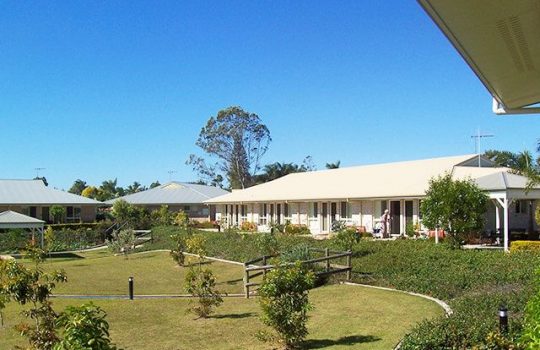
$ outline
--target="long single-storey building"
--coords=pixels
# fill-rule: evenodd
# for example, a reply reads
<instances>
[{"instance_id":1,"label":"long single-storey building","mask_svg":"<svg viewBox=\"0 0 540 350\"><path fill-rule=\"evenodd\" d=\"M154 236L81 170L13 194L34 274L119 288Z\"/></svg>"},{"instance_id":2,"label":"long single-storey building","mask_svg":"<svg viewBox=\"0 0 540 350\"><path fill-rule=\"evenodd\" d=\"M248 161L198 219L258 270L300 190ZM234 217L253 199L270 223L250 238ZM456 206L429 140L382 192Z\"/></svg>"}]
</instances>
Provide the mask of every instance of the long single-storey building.
<instances>
[{"instance_id":1,"label":"long single-storey building","mask_svg":"<svg viewBox=\"0 0 540 350\"><path fill-rule=\"evenodd\" d=\"M228 191L212 186L171 181L157 187L110 200L104 203L113 205L116 200L124 200L129 203L135 205L145 207L150 210L158 209L163 205L167 205L170 211L177 211L182 210L187 213L189 218L199 221L215 220L215 206L206 204L205 205L204 201L229 193Z\"/></svg>"},{"instance_id":2,"label":"long single-storey building","mask_svg":"<svg viewBox=\"0 0 540 350\"><path fill-rule=\"evenodd\" d=\"M345 221L347 225L359 226L369 232L373 231L386 208L390 210L390 230L392 234L404 234L407 224L421 225L420 203L433 177L450 173L457 179L472 178L491 198L486 218L486 231L503 232L507 249L509 230L538 230L533 218L537 198L540 199L540 187L526 191L527 178L511 173L510 169L498 167L489 159L474 154L458 156L350 167L291 174L275 180L208 200L204 203L217 205L216 218L228 226L240 225L244 221L256 223L259 231L268 231L271 223L284 223L288 220L293 224L306 225L314 235L329 233L333 221Z\"/></svg>"},{"instance_id":3,"label":"long single-storey building","mask_svg":"<svg viewBox=\"0 0 540 350\"><path fill-rule=\"evenodd\" d=\"M51 206L61 206L65 208L65 215L62 219L63 222L95 222L97 209L99 206L103 206L103 203L92 199L59 190L51 188L45 185L42 180L0 180L0 212L9 210L24 214L34 218L40 219L48 223L52 221L50 210Z\"/></svg>"}]
</instances>

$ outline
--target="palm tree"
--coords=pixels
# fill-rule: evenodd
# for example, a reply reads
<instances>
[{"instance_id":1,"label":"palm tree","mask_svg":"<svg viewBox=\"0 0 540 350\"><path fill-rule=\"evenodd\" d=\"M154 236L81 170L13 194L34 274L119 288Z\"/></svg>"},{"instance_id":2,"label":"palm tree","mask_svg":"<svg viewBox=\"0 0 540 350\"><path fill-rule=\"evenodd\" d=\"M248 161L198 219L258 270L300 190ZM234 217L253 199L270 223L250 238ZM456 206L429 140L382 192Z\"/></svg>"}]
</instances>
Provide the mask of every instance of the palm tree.
<instances>
[{"instance_id":1,"label":"palm tree","mask_svg":"<svg viewBox=\"0 0 540 350\"><path fill-rule=\"evenodd\" d=\"M338 160L334 163L326 163L325 167L328 169L335 169L340 168L340 160Z\"/></svg>"}]
</instances>

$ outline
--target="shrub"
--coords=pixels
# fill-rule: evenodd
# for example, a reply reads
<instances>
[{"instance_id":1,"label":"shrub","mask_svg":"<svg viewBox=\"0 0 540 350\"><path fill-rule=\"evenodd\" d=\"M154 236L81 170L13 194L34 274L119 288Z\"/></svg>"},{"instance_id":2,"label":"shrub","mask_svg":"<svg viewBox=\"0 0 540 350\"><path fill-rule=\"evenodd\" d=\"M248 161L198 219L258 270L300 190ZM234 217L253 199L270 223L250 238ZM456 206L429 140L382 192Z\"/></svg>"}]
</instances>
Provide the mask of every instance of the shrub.
<instances>
[{"instance_id":1,"label":"shrub","mask_svg":"<svg viewBox=\"0 0 540 350\"><path fill-rule=\"evenodd\" d=\"M279 244L275 234L271 233L261 233L257 235L255 243L261 255L275 255L279 253Z\"/></svg>"},{"instance_id":2,"label":"shrub","mask_svg":"<svg viewBox=\"0 0 540 350\"><path fill-rule=\"evenodd\" d=\"M290 222L285 224L284 229L284 233L290 235L310 235L311 233L308 227L305 225L291 224Z\"/></svg>"},{"instance_id":3,"label":"shrub","mask_svg":"<svg viewBox=\"0 0 540 350\"><path fill-rule=\"evenodd\" d=\"M513 241L511 244L510 248L510 252L525 251L531 251L540 252L540 241Z\"/></svg>"},{"instance_id":4,"label":"shrub","mask_svg":"<svg viewBox=\"0 0 540 350\"><path fill-rule=\"evenodd\" d=\"M133 229L125 229L127 230L122 230L118 232L113 232L113 239L106 242L110 250L115 253L122 253L127 260L129 254L134 250L135 246L135 235Z\"/></svg>"},{"instance_id":5,"label":"shrub","mask_svg":"<svg viewBox=\"0 0 540 350\"><path fill-rule=\"evenodd\" d=\"M210 269L204 269L199 266L198 268L191 268L186 275L185 280L185 288L188 293L197 298L198 305L192 304L188 311L195 313L200 318L206 318L213 312L213 308L219 306L223 301L219 293L215 287L215 277Z\"/></svg>"},{"instance_id":6,"label":"shrub","mask_svg":"<svg viewBox=\"0 0 540 350\"><path fill-rule=\"evenodd\" d=\"M345 228L340 231L333 237L332 241L339 249L348 251L352 249L355 244L359 242L360 236L354 228Z\"/></svg>"},{"instance_id":7,"label":"shrub","mask_svg":"<svg viewBox=\"0 0 540 350\"><path fill-rule=\"evenodd\" d=\"M409 237L414 237L415 235L415 225L413 223L409 222L406 224L405 231L406 235Z\"/></svg>"},{"instance_id":8,"label":"shrub","mask_svg":"<svg viewBox=\"0 0 540 350\"><path fill-rule=\"evenodd\" d=\"M50 214L53 218L53 222L56 223L60 223L63 219L66 213L66 208L62 206L56 205L54 205L50 207L49 212Z\"/></svg>"},{"instance_id":9,"label":"shrub","mask_svg":"<svg viewBox=\"0 0 540 350\"><path fill-rule=\"evenodd\" d=\"M524 325L521 337L521 342L526 350L540 349L540 285L537 289L536 293L527 303L525 311ZM540 283L540 270L538 270L537 275L537 283Z\"/></svg>"},{"instance_id":10,"label":"shrub","mask_svg":"<svg viewBox=\"0 0 540 350\"><path fill-rule=\"evenodd\" d=\"M107 314L99 307L90 303L77 307L69 306L60 315L56 322L57 327L63 329L63 337L53 348L53 350L70 350L74 349L99 350L113 350L117 349L115 345L111 343L109 335L109 325L105 318Z\"/></svg>"},{"instance_id":11,"label":"shrub","mask_svg":"<svg viewBox=\"0 0 540 350\"><path fill-rule=\"evenodd\" d=\"M244 221L240 226L240 230L243 231L249 232L253 232L257 231L257 226L255 223L247 221Z\"/></svg>"},{"instance_id":12,"label":"shrub","mask_svg":"<svg viewBox=\"0 0 540 350\"><path fill-rule=\"evenodd\" d=\"M336 220L332 222L331 229L332 232L338 232L344 230L346 227L346 223L347 222L343 221Z\"/></svg>"},{"instance_id":13,"label":"shrub","mask_svg":"<svg viewBox=\"0 0 540 350\"><path fill-rule=\"evenodd\" d=\"M292 263L309 260L313 258L312 254L310 250L310 246L306 244L300 244L283 251L280 255L279 259L281 263Z\"/></svg>"},{"instance_id":14,"label":"shrub","mask_svg":"<svg viewBox=\"0 0 540 350\"><path fill-rule=\"evenodd\" d=\"M313 287L314 275L310 272L306 272L298 263L293 266L276 268L268 273L265 278L259 289L259 302L262 310L262 314L261 318L264 324L273 328L278 336L278 340L284 344L287 348L292 348L300 342L307 336L308 332L306 324L308 317L307 312L312 309L308 299L308 290Z\"/></svg>"},{"instance_id":15,"label":"shrub","mask_svg":"<svg viewBox=\"0 0 540 350\"><path fill-rule=\"evenodd\" d=\"M17 252L24 248L29 242L29 235L22 229L16 229L14 230L10 230L6 232L0 233L0 252L11 253Z\"/></svg>"}]
</instances>

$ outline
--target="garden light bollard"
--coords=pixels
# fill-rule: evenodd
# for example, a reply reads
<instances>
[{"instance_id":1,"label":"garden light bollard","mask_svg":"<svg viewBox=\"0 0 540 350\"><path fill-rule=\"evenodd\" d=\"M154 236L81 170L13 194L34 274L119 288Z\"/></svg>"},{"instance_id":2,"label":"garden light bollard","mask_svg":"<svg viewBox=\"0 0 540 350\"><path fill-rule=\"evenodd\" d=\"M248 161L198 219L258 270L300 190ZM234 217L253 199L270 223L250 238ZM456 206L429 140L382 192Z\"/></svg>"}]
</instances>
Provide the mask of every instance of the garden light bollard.
<instances>
[{"instance_id":1,"label":"garden light bollard","mask_svg":"<svg viewBox=\"0 0 540 350\"><path fill-rule=\"evenodd\" d=\"M506 334L508 331L508 311L506 307L505 306L501 306L499 309L499 329L501 334Z\"/></svg>"},{"instance_id":2,"label":"garden light bollard","mask_svg":"<svg viewBox=\"0 0 540 350\"><path fill-rule=\"evenodd\" d=\"M129 299L132 300L134 299L134 279L133 277L129 277L128 279L129 295Z\"/></svg>"}]
</instances>

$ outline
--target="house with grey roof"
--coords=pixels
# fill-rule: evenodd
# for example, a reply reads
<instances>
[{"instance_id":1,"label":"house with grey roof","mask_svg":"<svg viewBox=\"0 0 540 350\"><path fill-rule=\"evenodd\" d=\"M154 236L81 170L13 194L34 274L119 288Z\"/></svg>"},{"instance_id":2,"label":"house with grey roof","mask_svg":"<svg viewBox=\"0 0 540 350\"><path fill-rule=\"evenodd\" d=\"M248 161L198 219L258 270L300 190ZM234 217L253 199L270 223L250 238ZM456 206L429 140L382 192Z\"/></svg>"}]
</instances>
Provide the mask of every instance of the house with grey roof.
<instances>
[{"instance_id":1,"label":"house with grey roof","mask_svg":"<svg viewBox=\"0 0 540 350\"><path fill-rule=\"evenodd\" d=\"M61 206L65 208L65 216L62 221L67 222L93 222L96 217L97 208L104 203L95 200L52 188L47 186L40 180L0 180L0 212L9 210L24 214L47 222L51 222L50 208L53 206Z\"/></svg>"},{"instance_id":2,"label":"house with grey roof","mask_svg":"<svg viewBox=\"0 0 540 350\"><path fill-rule=\"evenodd\" d=\"M150 210L159 209L162 205L167 205L170 211L178 211L182 210L187 213L189 218L199 221L215 220L215 206L206 204L205 205L204 201L230 193L228 191L212 186L172 181L156 187L143 191L110 200L104 203L111 204L118 200L124 200L131 204L144 207Z\"/></svg>"},{"instance_id":3,"label":"house with grey roof","mask_svg":"<svg viewBox=\"0 0 540 350\"><path fill-rule=\"evenodd\" d=\"M343 221L348 225L358 227L372 233L380 222L382 214L388 209L390 213L390 233L396 235L404 234L408 225L421 225L422 219L420 204L429 186L430 179L448 173L455 179L472 179L490 198L485 227L486 231L502 232L507 250L510 231L537 231L538 227L533 217L540 195L540 186L527 190L527 178L513 173L510 169L496 166L494 162L479 155L467 155L358 166L290 174L269 182L214 198L205 202L217 206L216 218L231 226L239 226L244 222L256 223L259 231L268 231L272 223L290 223L308 227L313 235L330 233L333 221Z\"/></svg>"}]
</instances>

